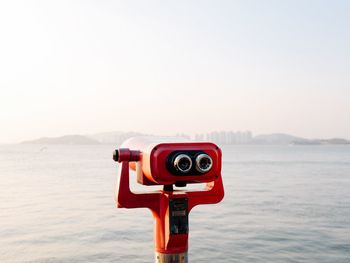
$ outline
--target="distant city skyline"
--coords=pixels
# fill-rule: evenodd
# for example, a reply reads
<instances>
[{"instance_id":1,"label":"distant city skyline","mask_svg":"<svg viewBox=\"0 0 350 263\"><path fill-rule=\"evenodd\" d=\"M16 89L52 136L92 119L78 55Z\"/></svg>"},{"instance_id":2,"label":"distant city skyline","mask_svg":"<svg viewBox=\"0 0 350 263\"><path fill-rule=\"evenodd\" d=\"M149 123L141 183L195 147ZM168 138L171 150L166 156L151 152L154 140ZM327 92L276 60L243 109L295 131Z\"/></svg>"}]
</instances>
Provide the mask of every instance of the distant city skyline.
<instances>
[{"instance_id":1,"label":"distant city skyline","mask_svg":"<svg viewBox=\"0 0 350 263\"><path fill-rule=\"evenodd\" d=\"M285 133L308 138L329 138L338 137L350 139L350 33L350 1L344 1L210 1L82 1L14 1L0 1L0 143L12 143L47 136L61 136L67 134L82 134L116 130L168 135L183 133L192 135L214 131L251 130L256 134Z\"/></svg>"}]
</instances>

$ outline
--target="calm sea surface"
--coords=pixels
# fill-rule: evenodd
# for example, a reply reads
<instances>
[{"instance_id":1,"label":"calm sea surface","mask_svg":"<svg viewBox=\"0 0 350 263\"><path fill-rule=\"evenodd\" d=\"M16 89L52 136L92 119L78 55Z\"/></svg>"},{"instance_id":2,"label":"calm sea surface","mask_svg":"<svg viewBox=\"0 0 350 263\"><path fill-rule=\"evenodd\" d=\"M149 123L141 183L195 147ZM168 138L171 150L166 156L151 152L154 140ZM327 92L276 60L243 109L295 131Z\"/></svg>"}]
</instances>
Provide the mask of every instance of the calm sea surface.
<instances>
[{"instance_id":1,"label":"calm sea surface","mask_svg":"<svg viewBox=\"0 0 350 263\"><path fill-rule=\"evenodd\" d=\"M190 239L189 262L350 262L350 146L231 146L223 148L223 176L226 194L223 202L217 205L198 206L190 214ZM146 263L153 262L153 225L151 213L145 209L116 209L114 203L114 190L117 173L112 157L113 146L63 146L18 145L14 146L0 146L0 262L142 262Z\"/></svg>"}]
</instances>

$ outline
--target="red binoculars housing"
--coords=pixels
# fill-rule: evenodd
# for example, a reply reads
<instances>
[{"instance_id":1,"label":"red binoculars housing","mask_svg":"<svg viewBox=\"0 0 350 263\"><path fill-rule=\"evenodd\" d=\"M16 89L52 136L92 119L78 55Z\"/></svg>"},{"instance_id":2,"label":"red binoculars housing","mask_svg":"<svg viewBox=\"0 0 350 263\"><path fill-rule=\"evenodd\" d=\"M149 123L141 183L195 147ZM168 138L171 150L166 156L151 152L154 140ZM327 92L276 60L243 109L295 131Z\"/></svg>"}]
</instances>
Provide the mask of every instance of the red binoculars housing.
<instances>
[{"instance_id":1,"label":"red binoculars housing","mask_svg":"<svg viewBox=\"0 0 350 263\"><path fill-rule=\"evenodd\" d=\"M185 253L187 258L188 242L188 214L194 206L202 204L212 204L220 202L224 196L224 191L221 174L221 150L214 143L200 142L169 142L169 139L150 137L135 137L124 142L122 146L114 152L113 159L120 163L119 170L119 179L116 189L116 203L119 208L149 208L153 213L155 224L155 250L158 258L164 254L176 254ZM145 185L163 185L163 190L151 192L135 193L131 191L129 183L129 169L135 170L138 183ZM205 183L204 189L191 191L184 188L174 191L173 186L183 187L194 183Z\"/></svg>"}]
</instances>

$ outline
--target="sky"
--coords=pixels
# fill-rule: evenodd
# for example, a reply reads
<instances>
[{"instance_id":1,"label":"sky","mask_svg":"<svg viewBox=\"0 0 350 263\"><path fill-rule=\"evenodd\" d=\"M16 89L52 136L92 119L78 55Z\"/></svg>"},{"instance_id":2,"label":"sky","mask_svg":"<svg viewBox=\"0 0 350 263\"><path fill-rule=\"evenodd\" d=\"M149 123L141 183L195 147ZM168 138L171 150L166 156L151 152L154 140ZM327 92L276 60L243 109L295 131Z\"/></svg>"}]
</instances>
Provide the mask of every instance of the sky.
<instances>
[{"instance_id":1,"label":"sky","mask_svg":"<svg viewBox=\"0 0 350 263\"><path fill-rule=\"evenodd\" d=\"M47 136L94 133L108 131L132 131L168 135L184 132L190 134L224 130L251 130L254 134L281 132L311 138L350 137L350 1L246 1L71 1L15 1L0 1L0 142L7 143Z\"/></svg>"}]
</instances>

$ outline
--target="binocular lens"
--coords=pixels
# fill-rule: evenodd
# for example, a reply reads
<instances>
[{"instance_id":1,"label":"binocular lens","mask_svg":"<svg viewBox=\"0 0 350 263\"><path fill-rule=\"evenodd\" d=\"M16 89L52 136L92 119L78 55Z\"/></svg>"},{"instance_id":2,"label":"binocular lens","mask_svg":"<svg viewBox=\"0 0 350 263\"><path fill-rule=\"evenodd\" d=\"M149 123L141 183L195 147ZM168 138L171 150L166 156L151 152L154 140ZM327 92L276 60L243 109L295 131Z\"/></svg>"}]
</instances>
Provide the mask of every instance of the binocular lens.
<instances>
[{"instance_id":1,"label":"binocular lens","mask_svg":"<svg viewBox=\"0 0 350 263\"><path fill-rule=\"evenodd\" d=\"M189 172L192 166L192 161L190 157L188 155L184 154L180 154L175 158L174 163L173 162L175 168L179 171L183 173L185 173Z\"/></svg>"},{"instance_id":2,"label":"binocular lens","mask_svg":"<svg viewBox=\"0 0 350 263\"><path fill-rule=\"evenodd\" d=\"M212 167L213 163L211 157L209 155L205 154L199 154L196 158L196 167L197 171L201 172L202 173L208 172Z\"/></svg>"}]
</instances>

